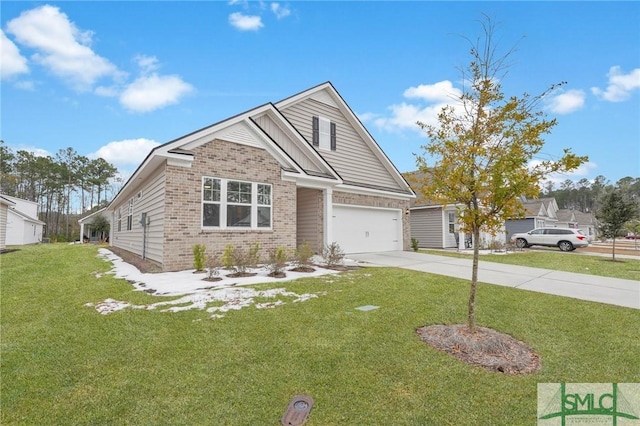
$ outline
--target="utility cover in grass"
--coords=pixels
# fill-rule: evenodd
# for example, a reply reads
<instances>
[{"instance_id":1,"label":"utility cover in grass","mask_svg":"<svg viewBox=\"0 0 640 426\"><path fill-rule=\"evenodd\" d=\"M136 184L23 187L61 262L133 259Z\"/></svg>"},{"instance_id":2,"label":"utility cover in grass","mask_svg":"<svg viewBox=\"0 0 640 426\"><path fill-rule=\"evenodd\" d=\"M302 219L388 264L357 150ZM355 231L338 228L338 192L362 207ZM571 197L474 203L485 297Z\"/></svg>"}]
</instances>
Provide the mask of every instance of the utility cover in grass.
<instances>
[{"instance_id":1,"label":"utility cover in grass","mask_svg":"<svg viewBox=\"0 0 640 426\"><path fill-rule=\"evenodd\" d=\"M379 306L369 305L366 305L362 306L355 308L356 310L365 311L369 311L374 310L379 308Z\"/></svg>"}]
</instances>

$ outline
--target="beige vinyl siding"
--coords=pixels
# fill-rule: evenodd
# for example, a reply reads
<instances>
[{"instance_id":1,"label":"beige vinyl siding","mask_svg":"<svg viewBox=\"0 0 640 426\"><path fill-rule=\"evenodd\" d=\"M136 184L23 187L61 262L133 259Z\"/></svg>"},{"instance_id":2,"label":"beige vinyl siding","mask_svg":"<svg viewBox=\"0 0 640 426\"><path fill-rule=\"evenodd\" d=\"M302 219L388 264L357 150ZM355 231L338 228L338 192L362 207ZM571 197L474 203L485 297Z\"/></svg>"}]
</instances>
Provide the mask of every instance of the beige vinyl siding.
<instances>
[{"instance_id":1,"label":"beige vinyl siding","mask_svg":"<svg viewBox=\"0 0 640 426\"><path fill-rule=\"evenodd\" d=\"M113 245L132 252L140 256L143 256L143 228L140 222L141 213L147 213L148 225L146 232L146 240L145 257L156 262L163 263L163 246L165 217L164 210L164 194L165 178L164 167L160 167L153 174L133 195L134 202L133 207L132 230L126 231L129 198L116 208L113 222L114 232L114 238ZM118 232L117 210L122 208L122 230Z\"/></svg>"},{"instance_id":2,"label":"beige vinyl siding","mask_svg":"<svg viewBox=\"0 0 640 426\"><path fill-rule=\"evenodd\" d=\"M336 151L318 150L320 154L338 173L347 184L361 184L387 188L394 190L407 190L400 186L374 153L350 124L338 108L329 105L312 99L307 99L282 110L283 115L293 124L308 141L312 141L312 116L318 116L326 118L337 124L337 147Z\"/></svg>"},{"instance_id":3,"label":"beige vinyl siding","mask_svg":"<svg viewBox=\"0 0 640 426\"><path fill-rule=\"evenodd\" d=\"M439 207L426 209L412 210L410 214L410 220L411 238L416 238L419 242L419 247L428 248L443 248L443 232L442 209Z\"/></svg>"},{"instance_id":4,"label":"beige vinyl siding","mask_svg":"<svg viewBox=\"0 0 640 426\"><path fill-rule=\"evenodd\" d=\"M303 243L308 242L315 252L320 252L323 244L323 231L321 214L323 210L322 195L320 190L304 188L298 188L297 193L297 247L300 247Z\"/></svg>"},{"instance_id":5,"label":"beige vinyl siding","mask_svg":"<svg viewBox=\"0 0 640 426\"><path fill-rule=\"evenodd\" d=\"M269 116L265 115L256 118L256 121L261 128L305 171L309 171L317 173L321 173L322 169L318 160L309 158L291 139Z\"/></svg>"}]
</instances>

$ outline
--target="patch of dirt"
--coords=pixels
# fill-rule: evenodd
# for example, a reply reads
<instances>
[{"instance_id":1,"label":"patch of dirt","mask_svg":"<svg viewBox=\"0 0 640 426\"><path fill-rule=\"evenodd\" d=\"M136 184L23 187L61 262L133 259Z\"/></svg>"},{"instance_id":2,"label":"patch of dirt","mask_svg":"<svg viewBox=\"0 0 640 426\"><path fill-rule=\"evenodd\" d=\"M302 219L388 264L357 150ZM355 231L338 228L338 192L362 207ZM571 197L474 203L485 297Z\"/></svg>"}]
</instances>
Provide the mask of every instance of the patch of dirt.
<instances>
[{"instance_id":1,"label":"patch of dirt","mask_svg":"<svg viewBox=\"0 0 640 426\"><path fill-rule=\"evenodd\" d=\"M220 277L206 277L201 280L209 282L215 282L220 281L223 279Z\"/></svg>"},{"instance_id":2,"label":"patch of dirt","mask_svg":"<svg viewBox=\"0 0 640 426\"><path fill-rule=\"evenodd\" d=\"M485 327L476 327L475 333L471 333L467 325L459 324L452 325L435 325L418 328L416 331L422 341L431 346L469 364L483 368L489 371L505 373L514 375L531 373L537 371L541 364L539 356L526 344L510 336Z\"/></svg>"},{"instance_id":3,"label":"patch of dirt","mask_svg":"<svg viewBox=\"0 0 640 426\"><path fill-rule=\"evenodd\" d=\"M252 273L246 272L242 273L238 272L236 273L228 274L227 277L232 278L253 277L252 276L257 276L257 273Z\"/></svg>"},{"instance_id":4,"label":"patch of dirt","mask_svg":"<svg viewBox=\"0 0 640 426\"><path fill-rule=\"evenodd\" d=\"M286 277L286 273L282 272L277 272L279 273L270 273L269 272L268 277L277 278L284 278Z\"/></svg>"},{"instance_id":5,"label":"patch of dirt","mask_svg":"<svg viewBox=\"0 0 640 426\"><path fill-rule=\"evenodd\" d=\"M299 266L301 267L297 267L290 269L289 270L293 272L301 272L308 273L315 272L315 269L311 267L305 267Z\"/></svg>"},{"instance_id":6,"label":"patch of dirt","mask_svg":"<svg viewBox=\"0 0 640 426\"><path fill-rule=\"evenodd\" d=\"M19 249L5 249L7 248L0 250L0 254L5 254L13 252L19 251Z\"/></svg>"},{"instance_id":7,"label":"patch of dirt","mask_svg":"<svg viewBox=\"0 0 640 426\"><path fill-rule=\"evenodd\" d=\"M125 262L130 264L134 266L139 270L144 273L159 273L163 272L162 267L155 262L147 259L142 259L142 257L117 247L105 247L111 251L118 256Z\"/></svg>"}]
</instances>

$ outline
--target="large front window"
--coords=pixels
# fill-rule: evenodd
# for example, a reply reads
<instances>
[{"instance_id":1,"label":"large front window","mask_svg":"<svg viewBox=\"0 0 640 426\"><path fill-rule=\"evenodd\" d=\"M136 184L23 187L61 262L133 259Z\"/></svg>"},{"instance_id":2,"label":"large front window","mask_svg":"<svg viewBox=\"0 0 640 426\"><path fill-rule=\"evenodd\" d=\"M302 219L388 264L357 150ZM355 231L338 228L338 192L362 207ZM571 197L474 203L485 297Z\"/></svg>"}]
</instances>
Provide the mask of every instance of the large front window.
<instances>
[{"instance_id":1,"label":"large front window","mask_svg":"<svg viewBox=\"0 0 640 426\"><path fill-rule=\"evenodd\" d=\"M271 227L271 216L272 186L267 184L240 181L209 177L203 178L202 197L203 208L202 223L203 228L244 228L254 229Z\"/></svg>"}]
</instances>

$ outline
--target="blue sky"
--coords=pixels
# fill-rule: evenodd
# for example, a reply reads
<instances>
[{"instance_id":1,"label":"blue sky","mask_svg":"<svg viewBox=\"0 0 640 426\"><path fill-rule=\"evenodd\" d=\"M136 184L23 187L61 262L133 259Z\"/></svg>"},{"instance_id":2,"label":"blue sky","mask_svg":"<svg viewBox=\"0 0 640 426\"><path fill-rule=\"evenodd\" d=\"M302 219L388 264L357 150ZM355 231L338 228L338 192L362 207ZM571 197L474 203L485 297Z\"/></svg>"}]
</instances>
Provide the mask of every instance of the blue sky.
<instances>
[{"instance_id":1,"label":"blue sky","mask_svg":"<svg viewBox=\"0 0 640 426\"><path fill-rule=\"evenodd\" d=\"M495 37L502 52L517 45L509 72L502 82L505 95L539 94L559 81L568 81L540 106L559 123L547 139L541 158L557 158L565 147L591 159L572 175L556 176L557 180L607 177L612 183L625 176L640 177L640 2L323 2L220 2L216 1L176 2L63 2L1 1L1 137L12 150L24 149L51 155L69 146L89 157L99 156L116 165L125 176L132 172L153 147L267 102L274 102L330 80L401 172L416 169L414 156L428 140L414 122L431 122L450 94L461 88L459 68L469 63L469 42L481 34L480 21L484 13L500 24Z\"/></svg>"}]
</instances>

